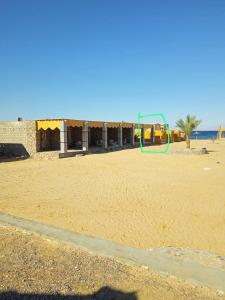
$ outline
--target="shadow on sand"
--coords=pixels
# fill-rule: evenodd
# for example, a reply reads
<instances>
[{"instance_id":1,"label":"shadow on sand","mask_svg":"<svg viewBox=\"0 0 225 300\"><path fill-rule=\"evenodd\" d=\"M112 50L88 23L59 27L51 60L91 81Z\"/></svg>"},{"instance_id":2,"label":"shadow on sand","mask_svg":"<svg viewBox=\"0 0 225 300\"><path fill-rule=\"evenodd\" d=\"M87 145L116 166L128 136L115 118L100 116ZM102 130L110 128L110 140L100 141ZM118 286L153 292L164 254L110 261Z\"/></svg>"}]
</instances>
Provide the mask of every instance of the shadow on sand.
<instances>
[{"instance_id":1,"label":"shadow on sand","mask_svg":"<svg viewBox=\"0 0 225 300\"><path fill-rule=\"evenodd\" d=\"M24 146L24 145L16 143L0 143L0 162L9 162L26 159L27 158L29 157L29 154Z\"/></svg>"},{"instance_id":2,"label":"shadow on sand","mask_svg":"<svg viewBox=\"0 0 225 300\"><path fill-rule=\"evenodd\" d=\"M92 294L82 295L77 295L73 294L69 295L64 295L56 293L57 294L41 294L29 293L25 294L14 292L16 291L11 291L1 292L0 295L0 299L3 300L36 300L138 300L138 299L135 292L126 293L122 291L113 289L109 287L103 287L96 292Z\"/></svg>"}]
</instances>

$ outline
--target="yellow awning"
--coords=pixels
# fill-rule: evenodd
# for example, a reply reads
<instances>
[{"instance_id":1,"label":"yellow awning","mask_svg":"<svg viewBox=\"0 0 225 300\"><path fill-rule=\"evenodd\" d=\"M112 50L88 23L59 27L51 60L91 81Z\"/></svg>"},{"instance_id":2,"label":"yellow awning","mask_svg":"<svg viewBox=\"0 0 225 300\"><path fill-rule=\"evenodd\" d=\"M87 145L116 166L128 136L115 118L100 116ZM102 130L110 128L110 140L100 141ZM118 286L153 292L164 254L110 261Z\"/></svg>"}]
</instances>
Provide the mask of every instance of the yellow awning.
<instances>
[{"instance_id":1,"label":"yellow awning","mask_svg":"<svg viewBox=\"0 0 225 300\"><path fill-rule=\"evenodd\" d=\"M155 136L160 137L162 137L163 133L161 130L155 130Z\"/></svg>"},{"instance_id":2,"label":"yellow awning","mask_svg":"<svg viewBox=\"0 0 225 300\"><path fill-rule=\"evenodd\" d=\"M146 129L150 129L153 128L154 125L150 124L141 124L141 127Z\"/></svg>"},{"instance_id":3,"label":"yellow awning","mask_svg":"<svg viewBox=\"0 0 225 300\"><path fill-rule=\"evenodd\" d=\"M125 128L132 128L133 126L133 124L131 123L126 122L122 122L122 127Z\"/></svg>"},{"instance_id":4,"label":"yellow awning","mask_svg":"<svg viewBox=\"0 0 225 300\"><path fill-rule=\"evenodd\" d=\"M78 120L62 120L58 119L60 120L38 120L37 123L37 128L38 130L42 129L45 130L49 129L53 130L57 128L60 129L60 127L61 121L65 121L66 125L72 127L79 127L83 126L84 121Z\"/></svg>"},{"instance_id":5,"label":"yellow awning","mask_svg":"<svg viewBox=\"0 0 225 300\"><path fill-rule=\"evenodd\" d=\"M53 130L57 128L60 129L60 122L62 121L58 120L39 120L41 121L37 121L37 128L38 130L42 129L45 130L49 129Z\"/></svg>"},{"instance_id":6,"label":"yellow awning","mask_svg":"<svg viewBox=\"0 0 225 300\"><path fill-rule=\"evenodd\" d=\"M84 121L80 120L66 120L65 122L67 126L74 127L82 127L84 123Z\"/></svg>"},{"instance_id":7,"label":"yellow awning","mask_svg":"<svg viewBox=\"0 0 225 300\"><path fill-rule=\"evenodd\" d=\"M57 128L60 129L61 123L63 121L65 121L66 125L72 127L79 127L83 126L85 121L81 120L76 120L68 119L70 120L62 119L47 119L45 120L37 120L37 128L38 130L42 129L45 130L49 129L53 130ZM134 125L134 128L144 128L149 129L154 126L151 124L141 124L124 122L120 123L121 122L106 122L107 127L110 128L116 128L120 126L121 123L123 128L132 128ZM89 127L97 127L102 128L104 123L105 122L97 121L87 121Z\"/></svg>"},{"instance_id":8,"label":"yellow awning","mask_svg":"<svg viewBox=\"0 0 225 300\"><path fill-rule=\"evenodd\" d=\"M120 126L120 123L118 122L105 122L107 123L107 127L110 128L116 128Z\"/></svg>"},{"instance_id":9,"label":"yellow awning","mask_svg":"<svg viewBox=\"0 0 225 300\"><path fill-rule=\"evenodd\" d=\"M105 122L95 121L88 121L88 126L91 127L98 128L102 128L104 123Z\"/></svg>"},{"instance_id":10,"label":"yellow awning","mask_svg":"<svg viewBox=\"0 0 225 300\"><path fill-rule=\"evenodd\" d=\"M174 130L174 134L180 134L180 130Z\"/></svg>"},{"instance_id":11,"label":"yellow awning","mask_svg":"<svg viewBox=\"0 0 225 300\"><path fill-rule=\"evenodd\" d=\"M145 131L144 136L145 139L150 139L151 137L151 128L147 128Z\"/></svg>"}]
</instances>

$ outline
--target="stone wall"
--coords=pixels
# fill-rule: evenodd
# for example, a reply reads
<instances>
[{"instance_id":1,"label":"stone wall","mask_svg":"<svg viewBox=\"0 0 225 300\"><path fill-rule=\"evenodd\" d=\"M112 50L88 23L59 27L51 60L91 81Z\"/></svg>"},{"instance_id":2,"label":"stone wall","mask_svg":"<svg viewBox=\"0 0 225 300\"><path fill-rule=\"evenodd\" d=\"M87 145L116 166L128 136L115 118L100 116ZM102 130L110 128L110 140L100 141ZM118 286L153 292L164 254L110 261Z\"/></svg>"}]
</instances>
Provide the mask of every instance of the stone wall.
<instances>
[{"instance_id":1,"label":"stone wall","mask_svg":"<svg viewBox=\"0 0 225 300\"><path fill-rule=\"evenodd\" d=\"M36 121L22 121L8 122L0 121L0 155L5 156L22 156L20 155L30 156L37 152L37 148L36 125Z\"/></svg>"}]
</instances>

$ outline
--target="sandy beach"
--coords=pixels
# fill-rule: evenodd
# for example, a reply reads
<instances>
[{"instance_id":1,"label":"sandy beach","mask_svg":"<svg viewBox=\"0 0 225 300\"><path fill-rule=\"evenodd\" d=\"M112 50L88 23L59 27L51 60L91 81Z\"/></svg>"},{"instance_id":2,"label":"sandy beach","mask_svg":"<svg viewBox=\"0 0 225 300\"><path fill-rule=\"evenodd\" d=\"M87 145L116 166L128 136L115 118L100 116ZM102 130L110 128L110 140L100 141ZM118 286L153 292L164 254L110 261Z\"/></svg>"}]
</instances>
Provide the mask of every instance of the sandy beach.
<instances>
[{"instance_id":1,"label":"sandy beach","mask_svg":"<svg viewBox=\"0 0 225 300\"><path fill-rule=\"evenodd\" d=\"M0 207L2 212L55 225L78 232L111 240L135 247L148 248L166 246L185 247L210 251L225 256L225 186L224 182L225 166L225 142L214 143L210 141L192 141L192 147L201 148L206 146L209 151L209 155L157 154L141 154L139 149L132 149L102 154L96 154L74 158L45 160L30 159L22 161L0 163ZM171 144L171 152L180 150L185 148L185 142ZM164 145L153 148L156 149L163 149Z\"/></svg>"}]
</instances>

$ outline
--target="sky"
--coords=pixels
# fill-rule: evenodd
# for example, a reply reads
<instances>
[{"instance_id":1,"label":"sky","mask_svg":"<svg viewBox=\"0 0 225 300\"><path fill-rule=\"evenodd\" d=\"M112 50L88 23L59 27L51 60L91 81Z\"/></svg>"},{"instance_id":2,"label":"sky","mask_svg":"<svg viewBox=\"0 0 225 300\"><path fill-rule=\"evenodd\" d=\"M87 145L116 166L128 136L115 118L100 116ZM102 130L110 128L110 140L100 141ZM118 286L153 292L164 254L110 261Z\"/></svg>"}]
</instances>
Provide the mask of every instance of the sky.
<instances>
[{"instance_id":1,"label":"sky","mask_svg":"<svg viewBox=\"0 0 225 300\"><path fill-rule=\"evenodd\" d=\"M17 116L26 119L63 118L136 122L138 113L147 114L163 113L171 127L175 127L176 119L183 118L189 113L202 120L201 129L217 129L220 124L225 125L225 0L158 0L62 0L0 0L0 120L16 120Z\"/></svg>"}]
</instances>

